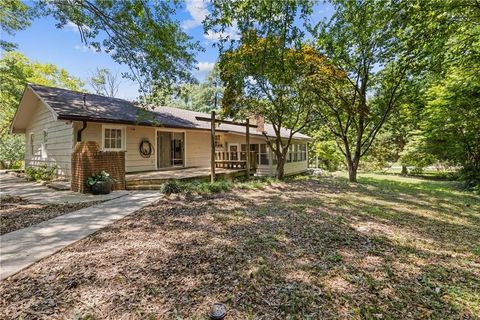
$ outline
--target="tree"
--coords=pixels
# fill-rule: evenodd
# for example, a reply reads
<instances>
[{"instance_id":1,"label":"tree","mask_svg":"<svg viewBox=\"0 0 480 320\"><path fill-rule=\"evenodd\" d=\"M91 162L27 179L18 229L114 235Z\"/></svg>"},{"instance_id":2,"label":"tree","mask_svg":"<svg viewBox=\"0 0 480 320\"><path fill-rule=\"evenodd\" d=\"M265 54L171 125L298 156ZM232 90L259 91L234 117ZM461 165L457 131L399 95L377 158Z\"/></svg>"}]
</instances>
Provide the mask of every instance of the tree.
<instances>
[{"instance_id":1,"label":"tree","mask_svg":"<svg viewBox=\"0 0 480 320\"><path fill-rule=\"evenodd\" d=\"M115 97L118 93L119 88L121 81L119 78L118 73L112 71L106 68L97 68L95 72L92 76L88 78L88 82L97 94L104 95L110 97Z\"/></svg>"},{"instance_id":2,"label":"tree","mask_svg":"<svg viewBox=\"0 0 480 320\"><path fill-rule=\"evenodd\" d=\"M72 76L64 69L59 68L52 64L45 64L30 61L22 53L12 51L10 52L5 52L0 60L0 100L0 160L10 162L23 159L24 143L24 139L12 136L9 133L10 125L20 102L20 99L27 83L35 83L43 85L59 87L75 90L82 90L84 83L78 78Z\"/></svg>"},{"instance_id":3,"label":"tree","mask_svg":"<svg viewBox=\"0 0 480 320\"><path fill-rule=\"evenodd\" d=\"M348 166L350 182L356 182L360 159L368 152L387 119L398 105L407 81L417 66L417 61L423 52L421 43L427 43L431 33L429 28L427 31L415 24L422 22L415 18L410 18L417 8L417 3L385 1L332 0L335 11L329 21L322 21L311 29L319 49L337 68L344 71L347 77L339 82L327 93L319 86L316 90L319 101L319 112L324 123L336 138L338 145L345 157Z\"/></svg>"},{"instance_id":4,"label":"tree","mask_svg":"<svg viewBox=\"0 0 480 320\"><path fill-rule=\"evenodd\" d=\"M258 38L254 41L255 35L250 35L250 40L248 44L242 45L236 50L229 50L222 55L220 61L221 77L225 85L225 90L222 104L225 114L246 117L257 115L264 117L267 122L271 124L275 133L275 139L270 139L264 131L268 146L272 149L277 162L276 175L279 179L284 179L284 167L291 143L294 135L304 129L315 117L312 106L315 97L311 94L311 83L315 82L319 86L327 87L331 78L343 77L343 73L336 71L325 58L309 46L284 49L279 38ZM263 60L258 58L264 56L269 63L265 64ZM283 137L286 131L287 137Z\"/></svg>"},{"instance_id":5,"label":"tree","mask_svg":"<svg viewBox=\"0 0 480 320\"><path fill-rule=\"evenodd\" d=\"M32 14L31 10L29 10L28 6L19 0L0 0L0 25L1 31L12 36L16 31L23 30L29 26L30 26ZM16 49L16 44L0 39L0 50L10 51Z\"/></svg>"},{"instance_id":6,"label":"tree","mask_svg":"<svg viewBox=\"0 0 480 320\"><path fill-rule=\"evenodd\" d=\"M171 90L165 90L165 88L161 87L156 88L154 98L147 99L154 105L163 105L200 112L208 112L220 109L224 89L223 84L220 78L218 64L216 64L214 68L207 76L204 81L200 82L196 80L189 83L183 83L176 86Z\"/></svg>"},{"instance_id":7,"label":"tree","mask_svg":"<svg viewBox=\"0 0 480 320\"><path fill-rule=\"evenodd\" d=\"M220 74L225 87L222 106L225 115L237 117L263 116L273 127L276 136L273 140L265 135L268 144L277 159L276 176L280 179L284 179L284 166L293 135L303 129L312 118L309 97L306 90L311 67L317 72L323 67L325 61L311 47L302 45L304 33L296 23L296 19L301 19L311 12L311 1L287 1L221 0L212 2L213 11L204 24L206 32L214 32L220 35ZM231 36L225 32L234 25L238 28L240 34ZM281 131L287 129L287 138L283 138Z\"/></svg>"},{"instance_id":8,"label":"tree","mask_svg":"<svg viewBox=\"0 0 480 320\"><path fill-rule=\"evenodd\" d=\"M422 113L426 103L426 93L428 86L429 79L425 78L413 77L407 81L403 94L399 99L398 103L398 107L393 109L391 114L385 122L383 129L378 135L369 152L362 161L364 165L375 165L379 168L384 168L386 165L395 163L399 161L402 165L402 169L401 173L404 175L408 174L407 166L417 166L421 163L425 163L427 161L418 162L413 160L414 155L411 156L412 146L409 147L410 152L404 153L409 155L408 157L402 156L408 143L412 141L419 132Z\"/></svg>"},{"instance_id":9,"label":"tree","mask_svg":"<svg viewBox=\"0 0 480 320\"><path fill-rule=\"evenodd\" d=\"M126 64L131 71L123 75L139 83L141 93L152 98L152 90L156 87L168 88L174 84L192 79L191 70L195 65L194 52L201 49L197 42L193 42L174 17L178 2L159 1L151 2L140 0L107 1L97 0L83 0L57 1L41 0L36 7L43 14L53 16L57 21L56 27L62 28L68 23L74 23L78 28L81 41L86 45L98 50L103 50L111 55L114 60L120 64Z\"/></svg>"},{"instance_id":10,"label":"tree","mask_svg":"<svg viewBox=\"0 0 480 320\"><path fill-rule=\"evenodd\" d=\"M472 74L470 69L451 68L447 76L430 87L428 93L428 101L424 111L421 126L424 145L425 150L440 160L448 161L463 166L465 172L471 179L470 183L480 185L480 94L480 80L477 74Z\"/></svg>"}]
</instances>

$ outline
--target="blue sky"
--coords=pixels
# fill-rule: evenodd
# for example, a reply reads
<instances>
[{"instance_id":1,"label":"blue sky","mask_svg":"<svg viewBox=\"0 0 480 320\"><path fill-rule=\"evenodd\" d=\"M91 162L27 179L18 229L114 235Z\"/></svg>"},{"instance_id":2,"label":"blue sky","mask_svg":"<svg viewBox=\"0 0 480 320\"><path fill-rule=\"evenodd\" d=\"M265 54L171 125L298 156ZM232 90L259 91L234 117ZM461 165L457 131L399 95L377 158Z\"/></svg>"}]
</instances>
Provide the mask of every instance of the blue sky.
<instances>
[{"instance_id":1,"label":"blue sky","mask_svg":"<svg viewBox=\"0 0 480 320\"><path fill-rule=\"evenodd\" d=\"M67 70L71 74L80 78L85 81L98 67L105 67L120 73L128 71L126 66L117 64L108 54L95 52L81 43L78 31L74 24L68 24L62 29L57 29L53 18L45 17L34 20L31 26L25 30L17 32L13 37L2 34L4 39L18 44L18 50L30 59L43 63L52 63ZM197 65L198 69L194 74L201 81L212 68L218 57L218 49L213 47L217 34L204 34L202 25L202 21L208 13L207 3L201 0L188 0L177 13L175 18L181 23L184 30L204 47L205 51L196 53ZM134 83L127 79L122 79L118 97L128 99L135 99L138 94L138 86ZM316 15L324 16L326 10L319 5L316 11ZM228 32L234 32L233 28Z\"/></svg>"}]
</instances>

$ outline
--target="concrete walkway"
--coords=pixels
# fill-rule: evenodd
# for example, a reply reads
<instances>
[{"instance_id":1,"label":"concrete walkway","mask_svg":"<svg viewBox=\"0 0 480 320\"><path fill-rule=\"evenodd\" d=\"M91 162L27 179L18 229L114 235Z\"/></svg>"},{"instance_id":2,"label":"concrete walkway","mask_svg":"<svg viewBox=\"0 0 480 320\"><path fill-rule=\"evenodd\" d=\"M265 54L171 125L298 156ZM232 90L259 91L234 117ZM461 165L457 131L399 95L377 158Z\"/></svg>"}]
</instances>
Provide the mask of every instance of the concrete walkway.
<instances>
[{"instance_id":1,"label":"concrete walkway","mask_svg":"<svg viewBox=\"0 0 480 320\"><path fill-rule=\"evenodd\" d=\"M36 203L57 204L90 202L93 201L109 200L123 196L129 193L124 190L118 191L114 191L109 194L105 195L82 194L71 191L58 191L35 182L27 181L23 178L19 178L13 174L7 173L0 173L0 196L8 195L13 196L18 196L26 200Z\"/></svg>"},{"instance_id":2,"label":"concrete walkway","mask_svg":"<svg viewBox=\"0 0 480 320\"><path fill-rule=\"evenodd\" d=\"M11 232L0 236L0 279L4 279L9 276L27 267L40 259L50 255L71 244L87 236L117 220L122 218L154 202L162 197L162 193L145 191L146 192L132 192L125 196L63 215L30 227Z\"/></svg>"}]
</instances>

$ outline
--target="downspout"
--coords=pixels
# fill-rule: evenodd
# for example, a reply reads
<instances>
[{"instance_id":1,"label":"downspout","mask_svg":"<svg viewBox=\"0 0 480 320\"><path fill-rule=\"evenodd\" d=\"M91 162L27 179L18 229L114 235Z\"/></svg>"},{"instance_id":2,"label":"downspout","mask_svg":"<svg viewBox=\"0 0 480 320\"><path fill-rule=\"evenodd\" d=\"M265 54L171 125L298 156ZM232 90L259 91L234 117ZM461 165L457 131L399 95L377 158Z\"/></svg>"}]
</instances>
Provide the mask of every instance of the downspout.
<instances>
[{"instance_id":1,"label":"downspout","mask_svg":"<svg viewBox=\"0 0 480 320\"><path fill-rule=\"evenodd\" d=\"M83 130L85 130L87 126L87 121L84 120L83 122L83 126L82 127L77 133L77 142L81 142L82 138L82 134Z\"/></svg>"}]
</instances>

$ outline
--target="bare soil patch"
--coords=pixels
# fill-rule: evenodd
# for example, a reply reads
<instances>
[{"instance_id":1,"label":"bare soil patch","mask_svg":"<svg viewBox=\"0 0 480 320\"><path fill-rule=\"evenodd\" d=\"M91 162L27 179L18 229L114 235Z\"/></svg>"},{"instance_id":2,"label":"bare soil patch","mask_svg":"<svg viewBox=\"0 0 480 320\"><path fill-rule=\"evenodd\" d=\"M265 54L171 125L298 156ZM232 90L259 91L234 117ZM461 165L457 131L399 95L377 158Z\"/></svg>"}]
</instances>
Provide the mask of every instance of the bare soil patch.
<instances>
[{"instance_id":1,"label":"bare soil patch","mask_svg":"<svg viewBox=\"0 0 480 320\"><path fill-rule=\"evenodd\" d=\"M97 204L103 201L69 204L44 204L32 203L20 197L5 196L0 199L0 234L5 234L17 230L28 227L64 214Z\"/></svg>"},{"instance_id":2,"label":"bare soil patch","mask_svg":"<svg viewBox=\"0 0 480 320\"><path fill-rule=\"evenodd\" d=\"M352 185L339 178L296 179L287 183L278 183L260 190L238 190L218 195L190 198L178 194L145 208L11 277L1 283L0 318L16 319L61 318L94 319L205 319L212 302L222 302L227 306L229 319L477 319L480 312L480 250L478 242L480 238L480 198L471 194L458 192L442 185L388 181L371 178L361 180L362 184Z\"/></svg>"}]
</instances>

